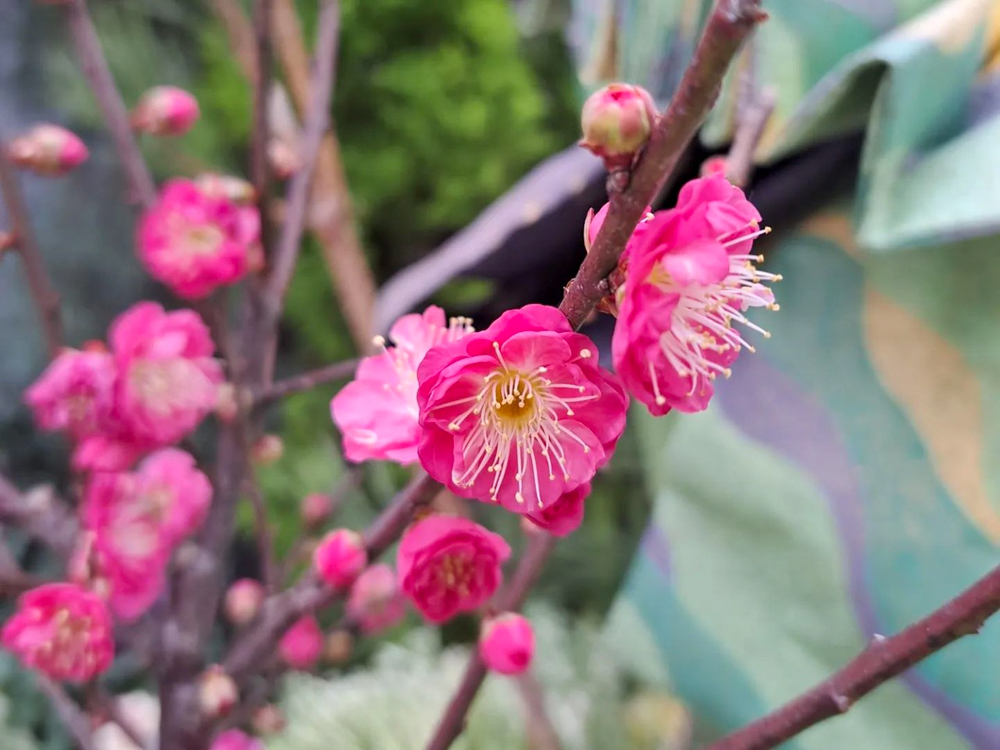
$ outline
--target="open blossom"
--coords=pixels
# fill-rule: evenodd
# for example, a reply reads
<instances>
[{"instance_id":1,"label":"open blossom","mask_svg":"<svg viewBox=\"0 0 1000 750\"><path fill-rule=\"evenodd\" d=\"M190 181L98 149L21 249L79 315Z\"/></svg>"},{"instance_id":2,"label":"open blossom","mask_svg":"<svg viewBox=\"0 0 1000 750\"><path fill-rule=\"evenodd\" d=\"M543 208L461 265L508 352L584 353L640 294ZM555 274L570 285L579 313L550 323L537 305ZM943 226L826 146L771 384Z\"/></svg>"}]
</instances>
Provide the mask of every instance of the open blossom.
<instances>
[{"instance_id":1,"label":"open blossom","mask_svg":"<svg viewBox=\"0 0 1000 750\"><path fill-rule=\"evenodd\" d=\"M432 515L410 526L402 537L397 558L397 568L402 590L424 616L433 623L444 622L460 612L473 611L487 602L502 581L502 563L510 556L510 548L502 537L467 519L441 515Z\"/></svg>"},{"instance_id":2,"label":"open blossom","mask_svg":"<svg viewBox=\"0 0 1000 750\"><path fill-rule=\"evenodd\" d=\"M197 313L190 310L164 311L160 305L150 302L140 302L118 317L112 325L110 339L119 373L116 401L118 417L136 442L162 446L174 443L189 433L216 407L218 387L222 381L221 367L213 357L214 346L207 327Z\"/></svg>"},{"instance_id":3,"label":"open blossom","mask_svg":"<svg viewBox=\"0 0 1000 750\"><path fill-rule=\"evenodd\" d=\"M676 208L656 213L630 251L626 284L618 292L618 318L613 339L613 356L616 369L629 389L655 415L664 414L672 408L687 412L704 410L713 394L713 380L719 375L729 376L729 368L743 347L753 350L734 324L768 335L744 315L751 306L777 309L772 292L764 285L781 277L756 269L762 257L750 254L753 240L766 231L759 228L760 215L739 189L717 174L693 180L682 189Z\"/></svg>"},{"instance_id":4,"label":"open blossom","mask_svg":"<svg viewBox=\"0 0 1000 750\"><path fill-rule=\"evenodd\" d=\"M566 493L553 503L543 508L539 511L527 514L527 518L536 526L555 536L562 537L568 535L577 529L583 521L585 501L592 489L589 482L575 489Z\"/></svg>"},{"instance_id":5,"label":"open blossom","mask_svg":"<svg viewBox=\"0 0 1000 750\"><path fill-rule=\"evenodd\" d=\"M211 499L212 487L206 476L195 467L194 458L178 449L165 449L153 453L143 461L136 472L97 473L89 481L82 510L84 526L94 534L95 566L107 581L112 607L119 616L127 620L136 618L148 609L163 590L165 566L173 547L197 529L203 521Z\"/></svg>"},{"instance_id":6,"label":"open blossom","mask_svg":"<svg viewBox=\"0 0 1000 750\"><path fill-rule=\"evenodd\" d=\"M154 135L181 135L189 131L198 119L200 114L199 106L195 97L185 90L170 86L157 86L144 93L140 99L132 115L132 123L136 130Z\"/></svg>"},{"instance_id":7,"label":"open blossom","mask_svg":"<svg viewBox=\"0 0 1000 750\"><path fill-rule=\"evenodd\" d=\"M25 391L25 401L32 410L36 421L43 429L65 431L75 438L80 439L94 434L105 425L112 410L116 372L113 358L108 352L100 351L66 349L59 354L36 381Z\"/></svg>"},{"instance_id":8,"label":"open blossom","mask_svg":"<svg viewBox=\"0 0 1000 750\"><path fill-rule=\"evenodd\" d=\"M250 267L260 241L260 217L255 207L237 204L221 193L203 190L196 182L184 179L173 179L166 184L154 205L144 213L139 224L137 242L140 259L150 275L168 286L176 295L189 299L202 299L219 286L234 283L242 277Z\"/></svg>"},{"instance_id":9,"label":"open blossom","mask_svg":"<svg viewBox=\"0 0 1000 750\"><path fill-rule=\"evenodd\" d=\"M534 631L529 620L519 614L507 612L485 621L480 635L479 652L487 668L494 672L510 675L521 673L529 667L533 657L535 645Z\"/></svg>"},{"instance_id":10,"label":"open blossom","mask_svg":"<svg viewBox=\"0 0 1000 750\"><path fill-rule=\"evenodd\" d=\"M264 750L264 743L259 739L252 737L237 729L229 729L216 736L211 745L210 750Z\"/></svg>"},{"instance_id":11,"label":"open blossom","mask_svg":"<svg viewBox=\"0 0 1000 750\"><path fill-rule=\"evenodd\" d=\"M323 652L324 642L324 637L315 618L311 616L305 616L300 619L288 629L279 641L278 650L284 662L293 669L306 670L312 668L318 661Z\"/></svg>"},{"instance_id":12,"label":"open blossom","mask_svg":"<svg viewBox=\"0 0 1000 750\"><path fill-rule=\"evenodd\" d=\"M375 340L384 350L379 354L362 360L353 381L343 388L331 402L332 417L343 435L345 455L349 461L388 460L406 465L415 462L420 435L417 400L417 368L429 349L438 344L453 342L472 332L470 321L464 318L454 318L446 322L444 310L431 305L423 313L403 316L392 327L389 334L394 346L387 349L381 336Z\"/></svg>"},{"instance_id":13,"label":"open blossom","mask_svg":"<svg viewBox=\"0 0 1000 750\"><path fill-rule=\"evenodd\" d=\"M14 164L42 176L53 177L61 176L73 170L88 158L89 152L82 140L69 130L51 123L43 123L35 126L26 133L13 139L7 149L8 156Z\"/></svg>"},{"instance_id":14,"label":"open blossom","mask_svg":"<svg viewBox=\"0 0 1000 750\"><path fill-rule=\"evenodd\" d=\"M351 589L346 606L347 615L357 623L364 634L373 634L392 627L402 620L405 615L405 603L398 585L396 576L392 568L383 562L368 568L358 577Z\"/></svg>"},{"instance_id":15,"label":"open blossom","mask_svg":"<svg viewBox=\"0 0 1000 750\"><path fill-rule=\"evenodd\" d=\"M623 430L628 399L618 378L599 367L596 347L587 336L573 332L567 320L557 309L540 304L506 312L486 330L429 351L418 371L421 436L419 456L425 471L457 494L498 503L517 513L535 513L591 480L597 470L608 461Z\"/></svg>"},{"instance_id":16,"label":"open blossom","mask_svg":"<svg viewBox=\"0 0 1000 750\"><path fill-rule=\"evenodd\" d=\"M16 613L7 621L0 636L3 646L17 655L26 666L34 668L56 680L87 681L108 669L113 659L114 649L112 620L104 601L98 596L77 585L66 583L44 584L27 592L19 598Z\"/></svg>"}]
</instances>

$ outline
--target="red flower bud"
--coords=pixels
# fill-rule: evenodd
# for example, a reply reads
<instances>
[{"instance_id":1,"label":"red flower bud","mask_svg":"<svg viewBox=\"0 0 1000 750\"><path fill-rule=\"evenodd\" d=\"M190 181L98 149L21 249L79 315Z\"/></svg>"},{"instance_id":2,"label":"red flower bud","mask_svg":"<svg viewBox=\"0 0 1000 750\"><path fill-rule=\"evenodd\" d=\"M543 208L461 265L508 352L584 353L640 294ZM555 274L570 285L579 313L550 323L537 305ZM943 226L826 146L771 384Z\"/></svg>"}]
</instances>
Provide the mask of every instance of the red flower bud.
<instances>
[{"instance_id":1,"label":"red flower bud","mask_svg":"<svg viewBox=\"0 0 1000 750\"><path fill-rule=\"evenodd\" d=\"M265 598L265 592L263 586L254 579L244 578L236 581L231 585L226 593L224 607L226 615L230 622L237 626L244 626L255 618Z\"/></svg>"},{"instance_id":2,"label":"red flower bud","mask_svg":"<svg viewBox=\"0 0 1000 750\"><path fill-rule=\"evenodd\" d=\"M332 588L342 589L351 585L367 565L367 553L363 539L356 532L346 529L338 529L328 533L318 545L313 556L314 566L320 577Z\"/></svg>"},{"instance_id":3,"label":"red flower bud","mask_svg":"<svg viewBox=\"0 0 1000 750\"><path fill-rule=\"evenodd\" d=\"M181 135L189 131L200 116L199 106L194 96L180 88L168 86L158 86L147 91L141 98L132 115L132 124L135 129L152 135L165 136Z\"/></svg>"},{"instance_id":4,"label":"red flower bud","mask_svg":"<svg viewBox=\"0 0 1000 750\"><path fill-rule=\"evenodd\" d=\"M521 615L514 613L505 613L484 622L479 641L479 652L488 669L503 674L519 674L528 668L532 660L535 646L533 629L529 621Z\"/></svg>"},{"instance_id":5,"label":"red flower bud","mask_svg":"<svg viewBox=\"0 0 1000 750\"><path fill-rule=\"evenodd\" d=\"M8 157L18 166L42 176L56 177L64 175L78 166L88 158L89 152L83 142L74 134L68 130L59 126L45 123L37 125L26 133L12 140L8 146Z\"/></svg>"},{"instance_id":6,"label":"red flower bud","mask_svg":"<svg viewBox=\"0 0 1000 750\"><path fill-rule=\"evenodd\" d=\"M217 718L227 715L238 701L239 696L238 689L234 681L225 671L221 665L212 665L206 669L199 678L198 686L199 690L199 704L204 716L211 718Z\"/></svg>"},{"instance_id":7,"label":"red flower bud","mask_svg":"<svg viewBox=\"0 0 1000 750\"><path fill-rule=\"evenodd\" d=\"M647 141L657 117L657 110L652 96L643 88L614 82L595 92L586 101L582 109L581 122L583 136L580 145L603 159L609 170L627 167L631 162L635 154Z\"/></svg>"},{"instance_id":8,"label":"red flower bud","mask_svg":"<svg viewBox=\"0 0 1000 750\"><path fill-rule=\"evenodd\" d=\"M308 527L317 527L324 523L333 512L333 502L330 496L322 493L310 493L303 498L300 505L300 512L303 523Z\"/></svg>"}]
</instances>

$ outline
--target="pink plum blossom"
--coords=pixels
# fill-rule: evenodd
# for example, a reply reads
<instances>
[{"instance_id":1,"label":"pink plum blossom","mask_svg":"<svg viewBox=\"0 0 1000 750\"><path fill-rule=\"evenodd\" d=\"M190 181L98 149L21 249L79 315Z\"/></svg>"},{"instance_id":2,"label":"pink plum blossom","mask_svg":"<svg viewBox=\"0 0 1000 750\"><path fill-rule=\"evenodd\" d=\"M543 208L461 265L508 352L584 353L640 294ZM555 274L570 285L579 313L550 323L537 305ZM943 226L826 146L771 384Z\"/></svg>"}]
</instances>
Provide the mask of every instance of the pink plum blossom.
<instances>
[{"instance_id":1,"label":"pink plum blossom","mask_svg":"<svg viewBox=\"0 0 1000 750\"><path fill-rule=\"evenodd\" d=\"M447 323L442 309L431 305L423 313L403 316L392 327L389 334L394 346L386 349L384 338L377 337L376 342L384 351L362 360L353 381L343 388L331 402L332 417L343 435L345 456L349 461L387 460L406 465L416 461L420 430L418 423L417 390L417 368L427 352L433 346L458 340L473 330L470 321L464 318L453 318Z\"/></svg>"},{"instance_id":2,"label":"pink plum blossom","mask_svg":"<svg viewBox=\"0 0 1000 750\"><path fill-rule=\"evenodd\" d=\"M144 213L139 224L137 240L139 256L150 275L168 286L177 295L187 299L203 299L219 286L234 283L246 273L260 240L260 222L256 207L237 204L221 193L204 191L195 181L175 179L166 184L154 205Z\"/></svg>"},{"instance_id":3,"label":"pink plum blossom","mask_svg":"<svg viewBox=\"0 0 1000 750\"><path fill-rule=\"evenodd\" d=\"M4 625L0 639L4 647L17 655L26 666L36 669L54 680L84 682L107 670L113 659L114 651L113 628L111 617L104 600L97 595L77 585L68 583L43 584L19 597L16 613Z\"/></svg>"},{"instance_id":4,"label":"pink plum blossom","mask_svg":"<svg viewBox=\"0 0 1000 750\"><path fill-rule=\"evenodd\" d=\"M324 582L336 589L347 588L365 568L368 559L364 541L359 534L348 529L338 529L328 533L319 543L314 554L314 568Z\"/></svg>"},{"instance_id":5,"label":"pink plum blossom","mask_svg":"<svg viewBox=\"0 0 1000 750\"><path fill-rule=\"evenodd\" d=\"M110 339L119 374L116 396L116 409L123 428L134 442L156 446L174 443L193 431L205 416L212 412L217 402L217 391L222 379L221 367L213 357L214 346L207 327L198 314L191 310L164 311L160 305L150 302L140 302L117 318L111 328Z\"/></svg>"},{"instance_id":6,"label":"pink plum blossom","mask_svg":"<svg viewBox=\"0 0 1000 750\"><path fill-rule=\"evenodd\" d=\"M765 232L758 226L760 216L739 190L719 175L710 175L689 182L681 191L676 209L656 213L630 251L626 284L617 291L619 316L612 343L614 364L629 390L655 415L661 415L674 408L688 413L705 409L714 392L713 381L719 375L729 376L730 366L744 346L753 350L733 323L768 335L744 315L751 306L777 309L772 292L763 284L781 278L755 268L762 256L748 254L754 238Z\"/></svg>"},{"instance_id":7,"label":"pink plum blossom","mask_svg":"<svg viewBox=\"0 0 1000 750\"><path fill-rule=\"evenodd\" d=\"M347 615L356 622L364 634L373 634L391 628L402 620L405 615L405 603L393 569L385 563L379 563L368 568L360 575L351 588L346 607Z\"/></svg>"},{"instance_id":8,"label":"pink plum blossom","mask_svg":"<svg viewBox=\"0 0 1000 750\"><path fill-rule=\"evenodd\" d=\"M138 131L160 136L177 136L188 132L200 116L200 109L196 98L185 90L171 86L158 86L150 89L142 95L132 115L132 125Z\"/></svg>"},{"instance_id":9,"label":"pink plum blossom","mask_svg":"<svg viewBox=\"0 0 1000 750\"><path fill-rule=\"evenodd\" d=\"M8 158L19 167L47 177L57 177L65 175L87 160L89 152L82 140L69 130L51 123L43 123L35 126L26 133L11 140L7 150Z\"/></svg>"},{"instance_id":10,"label":"pink plum blossom","mask_svg":"<svg viewBox=\"0 0 1000 750\"><path fill-rule=\"evenodd\" d=\"M418 371L421 436L419 456L425 471L457 494L499 504L516 513L536 513L592 479L596 471L608 461L623 430L628 398L618 378L597 365L597 348L589 338L573 331L565 317L557 309L540 304L506 312L486 330L433 349L426 355Z\"/></svg>"},{"instance_id":11,"label":"pink plum blossom","mask_svg":"<svg viewBox=\"0 0 1000 750\"><path fill-rule=\"evenodd\" d=\"M425 618L434 623L441 623L461 612L473 611L487 602L502 581L502 563L510 556L510 548L502 537L467 519L441 515L431 515L412 525L403 535L398 552L397 567L401 589Z\"/></svg>"},{"instance_id":12,"label":"pink plum blossom","mask_svg":"<svg viewBox=\"0 0 1000 750\"><path fill-rule=\"evenodd\" d=\"M534 632L530 622L520 614L508 612L486 620L482 628L479 643L479 652L487 668L497 673L509 675L522 673L529 667L533 657L535 645Z\"/></svg>"},{"instance_id":13,"label":"pink plum blossom","mask_svg":"<svg viewBox=\"0 0 1000 750\"><path fill-rule=\"evenodd\" d=\"M311 669L318 662L324 648L324 637L315 618L311 616L305 616L300 619L288 629L279 641L278 650L283 661L291 668L301 670Z\"/></svg>"},{"instance_id":14,"label":"pink plum blossom","mask_svg":"<svg viewBox=\"0 0 1000 750\"><path fill-rule=\"evenodd\" d=\"M78 440L95 434L105 426L112 411L116 374L113 357L105 351L65 349L55 358L41 375L25 392L25 400L31 409L38 425L43 429L64 431Z\"/></svg>"},{"instance_id":15,"label":"pink plum blossom","mask_svg":"<svg viewBox=\"0 0 1000 750\"><path fill-rule=\"evenodd\" d=\"M211 745L210 750L264 750L264 743L259 739L252 737L237 729L229 729L216 736Z\"/></svg>"},{"instance_id":16,"label":"pink plum blossom","mask_svg":"<svg viewBox=\"0 0 1000 750\"><path fill-rule=\"evenodd\" d=\"M585 501L592 489L589 482L566 493L553 503L536 512L527 514L527 518L536 526L555 536L562 537L568 535L577 529L583 521Z\"/></svg>"}]
</instances>

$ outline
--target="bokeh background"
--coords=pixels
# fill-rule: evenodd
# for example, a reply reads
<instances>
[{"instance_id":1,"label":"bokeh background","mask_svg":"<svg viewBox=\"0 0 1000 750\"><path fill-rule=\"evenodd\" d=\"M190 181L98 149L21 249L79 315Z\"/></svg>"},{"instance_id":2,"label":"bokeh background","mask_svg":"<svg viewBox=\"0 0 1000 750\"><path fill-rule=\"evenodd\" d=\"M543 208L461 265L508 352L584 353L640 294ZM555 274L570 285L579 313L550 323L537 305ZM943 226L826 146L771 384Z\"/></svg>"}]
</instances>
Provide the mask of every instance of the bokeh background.
<instances>
[{"instance_id":1,"label":"bokeh background","mask_svg":"<svg viewBox=\"0 0 1000 750\"><path fill-rule=\"evenodd\" d=\"M758 168L748 192L775 233L765 246L782 310L760 322L774 334L740 362L706 414L653 420L636 408L614 461L596 484L583 527L557 548L531 603L541 637L537 673L565 749L686 748L747 722L821 679L879 634L893 632L935 607L996 563L1000 533L1000 332L1000 3L985 0L764 0L771 17L740 61L699 141L690 148L665 202L709 154L725 150L739 118L742 79L775 91L777 104L755 155ZM532 301L555 302L582 257L582 217L603 200L601 164L574 145L580 104L587 91L612 78L645 85L664 104L675 87L711 3L697 0L342 0L342 30L333 116L359 235L380 291L372 318L375 330L430 300L483 326L504 309ZM0 135L8 137L42 118L65 123L86 139L92 159L65 180L24 180L36 231L63 298L70 341L102 336L111 318L139 297L164 297L139 269L113 149L73 59L57 12L37 4L0 0ZM126 102L156 83L181 85L198 95L204 118L181 139L143 144L158 177L212 170L242 174L247 160L251 97L215 0L92 0L90 6ZM475 624L459 618L436 636L413 618L375 643L364 643L345 667L290 679L282 690L291 728L270 743L275 748L418 748L455 683ZM977 638L956 644L837 720L810 731L788 746L801 749L943 750L1000 747L1000 627L994 622ZM34 431L19 395L44 364L41 341L17 263L9 258L0 267L0 463L22 483L65 480L65 446ZM288 399L271 424L287 444L285 456L261 475L282 549L292 544L302 494L334 488L346 471L327 412L333 386ZM320 246L308 239L289 296L279 367L288 374L354 355ZM8 726L1 747L63 749L69 743L30 679L0 653L0 703ZM507 681L491 680L458 747L468 750L541 747L524 730L522 695ZM339 520L361 525L387 502L406 474L389 466L366 464ZM257 562L250 538L239 542L233 576L255 573ZM148 688L128 663L117 665L111 681L122 691ZM310 39L316 3L296 3ZM497 513L489 521L515 535L516 522ZM607 320L589 330L606 351ZM41 557L26 543L19 550L29 566Z\"/></svg>"}]
</instances>

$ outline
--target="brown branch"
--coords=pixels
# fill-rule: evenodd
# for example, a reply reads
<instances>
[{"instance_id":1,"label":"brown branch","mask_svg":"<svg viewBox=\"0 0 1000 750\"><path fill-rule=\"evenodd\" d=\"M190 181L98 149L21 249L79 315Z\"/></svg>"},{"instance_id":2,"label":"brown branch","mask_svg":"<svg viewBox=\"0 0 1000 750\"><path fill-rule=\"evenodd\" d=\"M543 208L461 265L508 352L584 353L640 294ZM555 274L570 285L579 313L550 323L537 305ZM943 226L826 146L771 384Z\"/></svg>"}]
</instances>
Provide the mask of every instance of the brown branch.
<instances>
[{"instance_id":1,"label":"brown branch","mask_svg":"<svg viewBox=\"0 0 1000 750\"><path fill-rule=\"evenodd\" d=\"M561 746L559 737L546 710L544 692L542 686L531 671L526 671L515 678L524 709L526 724L527 743L529 750L560 750Z\"/></svg>"},{"instance_id":2,"label":"brown branch","mask_svg":"<svg viewBox=\"0 0 1000 750\"><path fill-rule=\"evenodd\" d=\"M321 143L329 123L329 112L335 78L335 68L339 28L339 3L335 0L324 0L319 17L311 102L305 118L301 157L302 166L293 177L289 186L283 226L272 261L270 274L265 291L267 322L274 330L272 340L276 334L276 326L281 313L284 298L295 267L304 228L315 167Z\"/></svg>"},{"instance_id":3,"label":"brown branch","mask_svg":"<svg viewBox=\"0 0 1000 750\"><path fill-rule=\"evenodd\" d=\"M860 698L961 637L978 633L986 620L1000 609L1000 565L952 600L928 616L889 638L877 638L853 660L833 676L766 716L711 745L708 750L762 750L776 746L818 723L847 712Z\"/></svg>"},{"instance_id":4,"label":"brown branch","mask_svg":"<svg viewBox=\"0 0 1000 750\"><path fill-rule=\"evenodd\" d=\"M90 721L79 707L59 685L40 673L36 673L37 684L52 704L61 721L81 750L97 750L97 746L93 739L93 734Z\"/></svg>"},{"instance_id":5,"label":"brown branch","mask_svg":"<svg viewBox=\"0 0 1000 750\"><path fill-rule=\"evenodd\" d=\"M334 285L337 299L356 345L363 351L369 347L376 294L375 281L366 259L353 218L352 203L335 133L328 129L323 136L318 154L309 222L321 245L324 259ZM274 29L277 52L295 105L304 118L312 100L309 70L309 58L293 0L274 0Z\"/></svg>"},{"instance_id":6,"label":"brown branch","mask_svg":"<svg viewBox=\"0 0 1000 750\"><path fill-rule=\"evenodd\" d=\"M270 597L264 604L259 618L232 647L224 663L225 670L240 684L256 671L272 652L283 633L300 617L328 605L337 599L342 592L333 591L310 573L288 590ZM440 489L440 485L421 471L396 497L387 509L379 515L364 534L369 561L375 561L400 536L418 508L426 506Z\"/></svg>"},{"instance_id":7,"label":"brown branch","mask_svg":"<svg viewBox=\"0 0 1000 750\"><path fill-rule=\"evenodd\" d=\"M267 218L268 214L268 186L270 174L267 152L269 139L268 107L272 77L271 10L271 0L255 0L253 22L256 53L254 57L255 67L251 80L253 87L253 105L250 162L250 177L255 191L261 222L264 247L268 248Z\"/></svg>"},{"instance_id":8,"label":"brown branch","mask_svg":"<svg viewBox=\"0 0 1000 750\"><path fill-rule=\"evenodd\" d=\"M154 202L156 195L155 185L136 141L131 127L129 114L113 79L86 4L86 0L67 0L65 6L71 33L83 72L91 87L110 130L130 193L130 200L147 207Z\"/></svg>"},{"instance_id":9,"label":"brown branch","mask_svg":"<svg viewBox=\"0 0 1000 750\"><path fill-rule=\"evenodd\" d=\"M766 17L759 7L759 0L719 0L709 19L694 55L667 110L658 120L647 144L632 171L627 185L623 190L612 194L608 216L575 278L570 282L560 308L574 327L580 327L605 292L603 286L645 209L653 200L662 182L669 176L687 145L693 138L717 98L723 78L742 43L757 24Z\"/></svg>"},{"instance_id":10,"label":"brown branch","mask_svg":"<svg viewBox=\"0 0 1000 750\"><path fill-rule=\"evenodd\" d=\"M43 328L50 358L54 358L63 347L63 336L59 295L52 283L45 266L44 260L34 235L27 209L14 168L7 155L4 144L0 141L0 191L14 240L14 248L19 254L24 265L29 291Z\"/></svg>"},{"instance_id":11,"label":"brown branch","mask_svg":"<svg viewBox=\"0 0 1000 750\"><path fill-rule=\"evenodd\" d=\"M272 594L279 584L279 573L274 556L274 542L271 527L268 521L265 500L256 479L251 475L246 482L246 491L250 498L254 513L254 525L264 584L267 591Z\"/></svg>"},{"instance_id":12,"label":"brown branch","mask_svg":"<svg viewBox=\"0 0 1000 750\"><path fill-rule=\"evenodd\" d=\"M741 114L737 129L726 160L726 177L735 185L743 187L749 183L754 167L754 154L776 105L776 97L773 89L766 88L754 93Z\"/></svg>"},{"instance_id":13,"label":"brown branch","mask_svg":"<svg viewBox=\"0 0 1000 750\"><path fill-rule=\"evenodd\" d=\"M17 527L46 544L62 557L67 559L72 552L78 531L78 523L71 509L48 487L37 487L23 494L4 477L0 475L0 522Z\"/></svg>"}]
</instances>

